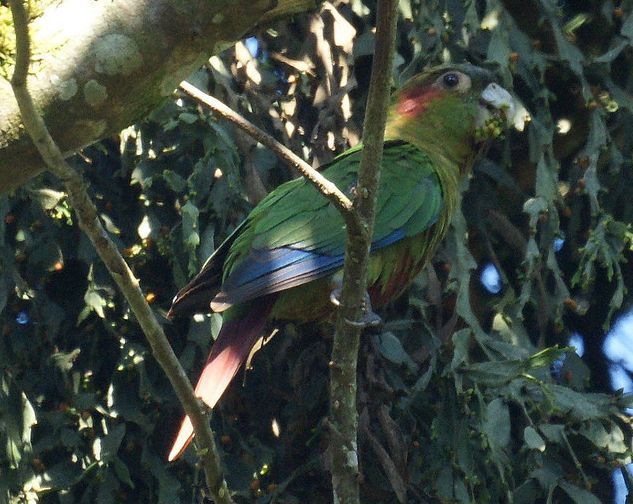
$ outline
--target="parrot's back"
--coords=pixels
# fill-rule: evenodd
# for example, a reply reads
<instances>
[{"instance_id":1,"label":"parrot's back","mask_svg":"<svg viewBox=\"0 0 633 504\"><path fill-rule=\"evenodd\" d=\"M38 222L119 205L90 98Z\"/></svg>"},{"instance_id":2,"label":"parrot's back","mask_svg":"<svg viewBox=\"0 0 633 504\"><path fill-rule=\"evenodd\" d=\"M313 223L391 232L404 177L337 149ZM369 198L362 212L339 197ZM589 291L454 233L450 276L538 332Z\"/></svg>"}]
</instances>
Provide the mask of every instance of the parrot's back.
<instances>
[{"instance_id":1,"label":"parrot's back","mask_svg":"<svg viewBox=\"0 0 633 504\"><path fill-rule=\"evenodd\" d=\"M179 314L179 302L186 311L207 311L210 299L213 311L223 311L235 305L273 294L278 297L272 308L272 318L302 321L321 319L330 312L329 293L340 283L346 235L345 223L337 209L304 179L296 179L280 186L259 204L240 227L224 242L207 262L200 273L177 296L171 313ZM457 188L442 180L431 158L420 149L406 142L392 141L385 143L381 183L378 193L376 216L368 275L368 291L377 307L401 294L433 253L445 233L457 200ZM322 173L350 196L354 195L361 153L360 146L339 157Z\"/></svg>"}]
</instances>

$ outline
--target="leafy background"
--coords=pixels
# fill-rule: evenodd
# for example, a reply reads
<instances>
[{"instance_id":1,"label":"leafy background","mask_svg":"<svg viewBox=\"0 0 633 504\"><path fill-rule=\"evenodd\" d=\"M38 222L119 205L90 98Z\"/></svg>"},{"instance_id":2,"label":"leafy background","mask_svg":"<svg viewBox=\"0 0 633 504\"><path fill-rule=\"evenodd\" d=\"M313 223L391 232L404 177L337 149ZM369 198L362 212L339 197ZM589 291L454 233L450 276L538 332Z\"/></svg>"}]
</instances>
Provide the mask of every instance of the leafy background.
<instances>
[{"instance_id":1,"label":"leafy background","mask_svg":"<svg viewBox=\"0 0 633 504\"><path fill-rule=\"evenodd\" d=\"M360 369L360 445L363 502L608 502L614 500L613 473L629 487L632 481L624 467L631 457L630 397L612 390L630 382L633 363L625 358L626 342L602 348L615 320L620 334L630 336L632 234L633 68L633 11L631 1L401 1L397 62L392 77L396 85L428 64L466 60L493 68L525 106L516 127L476 167L463 196L463 211L434 261L405 296L383 312L384 332L364 338ZM0 324L0 498L8 502L202 502L203 479L191 452L171 466L164 460L182 412L126 306L79 229L58 182L45 175L0 202ZM174 293L269 189L295 175L270 153L184 97L176 96L144 121L79 153L71 161L90 181L101 216L140 279L148 300L162 319ZM210 61L189 80L218 97L318 166L359 141L371 63L375 2L354 0L323 4L321 10L262 29ZM331 325L285 326L253 359L253 369L235 381L211 420L221 443L229 483L243 502L331 502L328 468L327 386ZM195 377L221 322L220 316L201 316L164 325L185 368Z\"/></svg>"}]
</instances>

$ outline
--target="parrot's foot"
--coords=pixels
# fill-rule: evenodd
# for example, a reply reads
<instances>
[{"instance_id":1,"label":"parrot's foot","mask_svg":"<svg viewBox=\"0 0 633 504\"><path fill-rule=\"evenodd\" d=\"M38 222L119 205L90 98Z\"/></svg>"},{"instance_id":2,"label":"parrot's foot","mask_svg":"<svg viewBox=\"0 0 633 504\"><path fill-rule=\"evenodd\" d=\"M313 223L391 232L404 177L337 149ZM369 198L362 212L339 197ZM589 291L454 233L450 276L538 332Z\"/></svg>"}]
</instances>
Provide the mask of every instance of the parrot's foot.
<instances>
[{"instance_id":1,"label":"parrot's foot","mask_svg":"<svg viewBox=\"0 0 633 504\"><path fill-rule=\"evenodd\" d=\"M383 327L383 322L380 316L373 311L369 294L365 291L363 306L363 314L360 320L352 321L345 318L345 323L351 326L366 329L379 330ZM342 287L339 286L332 290L330 296L330 300L333 305L337 307L341 306L340 300L342 293Z\"/></svg>"}]
</instances>

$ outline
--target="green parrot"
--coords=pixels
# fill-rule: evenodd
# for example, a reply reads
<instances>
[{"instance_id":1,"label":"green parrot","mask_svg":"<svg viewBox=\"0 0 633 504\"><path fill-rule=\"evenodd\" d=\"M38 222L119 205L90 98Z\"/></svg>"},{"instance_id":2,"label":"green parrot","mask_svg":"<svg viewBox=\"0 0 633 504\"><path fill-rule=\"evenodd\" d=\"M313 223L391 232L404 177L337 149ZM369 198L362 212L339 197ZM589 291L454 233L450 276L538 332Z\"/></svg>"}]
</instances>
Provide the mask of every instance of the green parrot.
<instances>
[{"instance_id":1,"label":"green parrot","mask_svg":"<svg viewBox=\"0 0 633 504\"><path fill-rule=\"evenodd\" d=\"M389 109L385 135L381 177L368 273L368 296L372 306L381 306L400 296L431 257L445 234L458 203L460 179L467 173L487 132L498 131L499 120L512 117L513 101L509 93L496 83L492 72L469 64L435 67L414 77L393 96ZM168 317L211 311L223 313L223 325L211 351L195 390L196 395L213 408L262 334L268 320L288 320L307 322L327 318L334 310L330 295L341 283L346 233L345 224L338 211L305 179L300 178L281 185L260 202L205 263L200 273L175 296ZM360 163L362 146L357 146L336 157L321 173L348 195L353 195ZM190 420L186 416L167 459L171 461L180 456L194 437Z\"/></svg>"}]
</instances>

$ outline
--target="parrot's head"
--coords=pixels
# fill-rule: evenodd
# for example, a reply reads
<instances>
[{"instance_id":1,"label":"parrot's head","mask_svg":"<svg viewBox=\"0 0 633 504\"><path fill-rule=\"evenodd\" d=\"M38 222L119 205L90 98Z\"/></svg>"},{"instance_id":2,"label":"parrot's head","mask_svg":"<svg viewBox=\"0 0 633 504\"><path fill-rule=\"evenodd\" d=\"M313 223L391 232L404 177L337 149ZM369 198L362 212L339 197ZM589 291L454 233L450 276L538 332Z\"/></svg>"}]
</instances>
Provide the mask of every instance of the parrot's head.
<instances>
[{"instance_id":1,"label":"parrot's head","mask_svg":"<svg viewBox=\"0 0 633 504\"><path fill-rule=\"evenodd\" d=\"M470 64L455 64L432 68L411 78L394 96L390 107L385 135L385 139L401 139L413 144L433 155L442 157L462 166L473 157L481 142L500 135L505 125L513 118L515 106L511 95L497 83L493 72Z\"/></svg>"}]
</instances>

